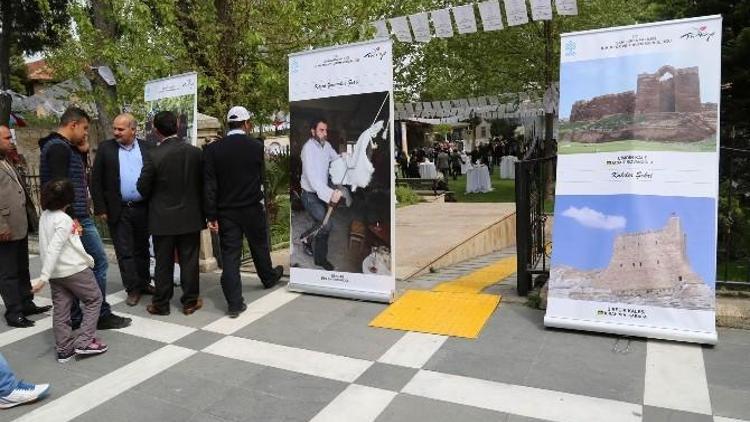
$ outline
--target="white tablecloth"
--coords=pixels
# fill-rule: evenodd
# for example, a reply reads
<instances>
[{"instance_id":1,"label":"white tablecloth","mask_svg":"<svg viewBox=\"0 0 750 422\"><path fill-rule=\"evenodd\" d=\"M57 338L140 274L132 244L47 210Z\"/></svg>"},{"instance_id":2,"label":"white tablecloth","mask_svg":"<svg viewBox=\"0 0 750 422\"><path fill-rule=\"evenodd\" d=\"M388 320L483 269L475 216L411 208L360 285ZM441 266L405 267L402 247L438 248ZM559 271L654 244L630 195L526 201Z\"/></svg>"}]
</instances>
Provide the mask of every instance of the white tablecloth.
<instances>
[{"instance_id":1,"label":"white tablecloth","mask_svg":"<svg viewBox=\"0 0 750 422\"><path fill-rule=\"evenodd\" d=\"M485 193L493 190L491 183L489 171L486 165L481 165L479 166L468 169L467 180L466 193Z\"/></svg>"},{"instance_id":2,"label":"white tablecloth","mask_svg":"<svg viewBox=\"0 0 750 422\"><path fill-rule=\"evenodd\" d=\"M515 179L515 163L519 160L514 156L505 156L501 158L500 169L500 179Z\"/></svg>"},{"instance_id":3,"label":"white tablecloth","mask_svg":"<svg viewBox=\"0 0 750 422\"><path fill-rule=\"evenodd\" d=\"M428 161L419 164L419 174L422 179L437 179L437 171L434 163Z\"/></svg>"}]
</instances>

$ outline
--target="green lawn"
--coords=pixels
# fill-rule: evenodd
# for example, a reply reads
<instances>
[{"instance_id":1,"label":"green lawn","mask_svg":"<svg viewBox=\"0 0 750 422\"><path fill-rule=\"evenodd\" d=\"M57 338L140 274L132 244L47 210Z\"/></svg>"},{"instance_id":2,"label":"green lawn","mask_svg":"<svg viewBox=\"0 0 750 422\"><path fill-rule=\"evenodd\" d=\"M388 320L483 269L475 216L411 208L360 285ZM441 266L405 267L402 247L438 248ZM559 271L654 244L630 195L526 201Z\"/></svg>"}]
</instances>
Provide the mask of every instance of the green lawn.
<instances>
[{"instance_id":1,"label":"green lawn","mask_svg":"<svg viewBox=\"0 0 750 422\"><path fill-rule=\"evenodd\" d=\"M616 141L595 143L561 142L558 147L558 154L564 154L593 153L602 152L655 151L699 152L716 152L716 144L715 139L710 139L702 141L689 143L630 140Z\"/></svg>"},{"instance_id":2,"label":"green lawn","mask_svg":"<svg viewBox=\"0 0 750 422\"><path fill-rule=\"evenodd\" d=\"M726 264L721 258L717 266L717 280L728 281L747 281L750 277L748 273L748 264L750 263L748 259L737 261L731 261ZM726 270L726 280L725 277L725 268Z\"/></svg>"},{"instance_id":3,"label":"green lawn","mask_svg":"<svg viewBox=\"0 0 750 422\"><path fill-rule=\"evenodd\" d=\"M462 175L454 181L451 177L448 179L449 189L455 193L456 200L459 202L515 202L515 184L513 179L500 179L498 169L496 166L491 177L491 182L494 190L487 193L476 193L466 194L466 175Z\"/></svg>"}]
</instances>

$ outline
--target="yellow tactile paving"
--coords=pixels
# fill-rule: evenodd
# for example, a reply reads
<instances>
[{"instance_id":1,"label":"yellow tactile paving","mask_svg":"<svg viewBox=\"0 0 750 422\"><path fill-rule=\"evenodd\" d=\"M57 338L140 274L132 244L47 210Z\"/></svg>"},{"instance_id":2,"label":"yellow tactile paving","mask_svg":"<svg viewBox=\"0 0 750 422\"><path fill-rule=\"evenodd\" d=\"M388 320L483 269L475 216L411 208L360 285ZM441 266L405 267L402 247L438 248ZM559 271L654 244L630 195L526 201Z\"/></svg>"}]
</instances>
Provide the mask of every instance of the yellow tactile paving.
<instances>
[{"instance_id":1,"label":"yellow tactile paving","mask_svg":"<svg viewBox=\"0 0 750 422\"><path fill-rule=\"evenodd\" d=\"M386 328L422 332L450 336L470 338L477 338L482 328L500 302L500 296L485 294L409 290L369 323L373 327Z\"/></svg>"},{"instance_id":2,"label":"yellow tactile paving","mask_svg":"<svg viewBox=\"0 0 750 422\"><path fill-rule=\"evenodd\" d=\"M493 264L451 281L442 283L434 287L432 291L448 292L479 293L486 288L516 272L516 256L505 258Z\"/></svg>"}]
</instances>

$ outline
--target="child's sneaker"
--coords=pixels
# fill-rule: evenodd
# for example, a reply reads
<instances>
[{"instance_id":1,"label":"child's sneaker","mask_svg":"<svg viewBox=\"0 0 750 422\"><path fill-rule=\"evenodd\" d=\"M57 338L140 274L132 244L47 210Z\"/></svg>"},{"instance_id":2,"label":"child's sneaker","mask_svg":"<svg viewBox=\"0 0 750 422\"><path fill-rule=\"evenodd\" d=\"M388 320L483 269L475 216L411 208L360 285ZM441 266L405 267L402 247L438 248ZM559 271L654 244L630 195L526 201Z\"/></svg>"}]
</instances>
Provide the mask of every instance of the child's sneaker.
<instances>
[{"instance_id":1,"label":"child's sneaker","mask_svg":"<svg viewBox=\"0 0 750 422\"><path fill-rule=\"evenodd\" d=\"M76 348L75 353L79 355L92 355L99 354L103 353L107 351L107 345L97 339L93 339L89 345L84 348Z\"/></svg>"},{"instance_id":2,"label":"child's sneaker","mask_svg":"<svg viewBox=\"0 0 750 422\"><path fill-rule=\"evenodd\" d=\"M57 359L58 363L65 363L69 361L75 357L76 355L75 351L71 351L67 353L65 353L57 352Z\"/></svg>"},{"instance_id":3,"label":"child's sneaker","mask_svg":"<svg viewBox=\"0 0 750 422\"><path fill-rule=\"evenodd\" d=\"M49 384L40 384L36 385L23 382L19 382L16 388L7 395L0 398L0 408L10 408L19 405L33 402L43 398L48 394L50 388Z\"/></svg>"}]
</instances>

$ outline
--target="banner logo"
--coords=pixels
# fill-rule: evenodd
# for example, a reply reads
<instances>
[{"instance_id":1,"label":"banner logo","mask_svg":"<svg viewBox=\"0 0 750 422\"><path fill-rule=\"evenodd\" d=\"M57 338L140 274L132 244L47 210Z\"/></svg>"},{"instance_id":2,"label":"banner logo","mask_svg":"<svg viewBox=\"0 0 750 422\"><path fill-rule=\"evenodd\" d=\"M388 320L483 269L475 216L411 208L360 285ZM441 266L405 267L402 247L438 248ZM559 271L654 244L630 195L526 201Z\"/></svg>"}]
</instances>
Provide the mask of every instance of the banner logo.
<instances>
[{"instance_id":1,"label":"banner logo","mask_svg":"<svg viewBox=\"0 0 750 422\"><path fill-rule=\"evenodd\" d=\"M715 31L710 31L709 33L708 27L704 25L700 27L695 28L691 31L686 33L681 36L682 39L693 40L695 39L700 40L704 40L709 43L711 39L716 35Z\"/></svg>"},{"instance_id":2,"label":"banner logo","mask_svg":"<svg viewBox=\"0 0 750 422\"><path fill-rule=\"evenodd\" d=\"M570 57L575 56L576 52L576 44L574 41L570 40L565 44L565 55L566 57Z\"/></svg>"}]
</instances>

